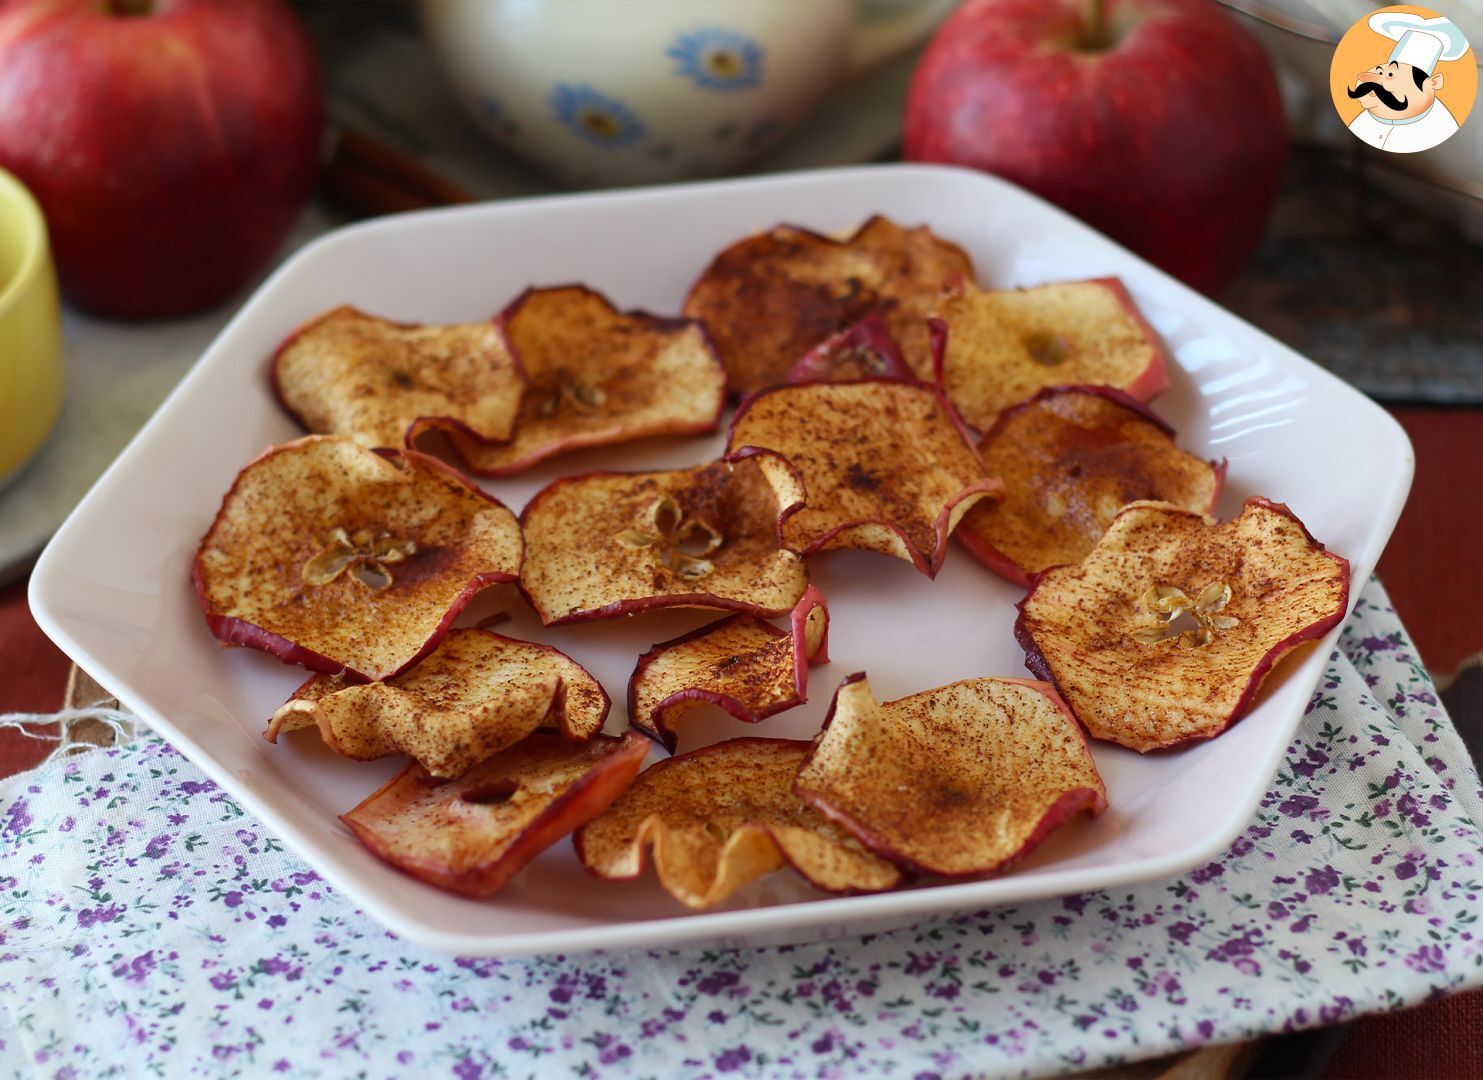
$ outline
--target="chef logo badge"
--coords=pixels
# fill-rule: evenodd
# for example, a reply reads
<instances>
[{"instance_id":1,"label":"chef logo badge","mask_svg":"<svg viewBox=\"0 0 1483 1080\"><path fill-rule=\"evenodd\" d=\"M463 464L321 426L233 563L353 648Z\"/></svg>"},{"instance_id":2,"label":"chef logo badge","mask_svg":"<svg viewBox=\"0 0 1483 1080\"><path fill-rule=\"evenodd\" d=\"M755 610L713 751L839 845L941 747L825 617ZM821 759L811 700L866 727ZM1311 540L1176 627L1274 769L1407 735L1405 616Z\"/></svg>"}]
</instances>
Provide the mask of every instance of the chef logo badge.
<instances>
[{"instance_id":1,"label":"chef logo badge","mask_svg":"<svg viewBox=\"0 0 1483 1080\"><path fill-rule=\"evenodd\" d=\"M1477 92L1478 74L1477 61L1462 30L1449 19L1428 9L1407 6L1382 8L1355 23L1338 43L1331 68L1330 85L1335 107L1351 132L1363 142L1391 153L1413 153L1427 150L1449 139L1467 118Z\"/></svg>"}]
</instances>

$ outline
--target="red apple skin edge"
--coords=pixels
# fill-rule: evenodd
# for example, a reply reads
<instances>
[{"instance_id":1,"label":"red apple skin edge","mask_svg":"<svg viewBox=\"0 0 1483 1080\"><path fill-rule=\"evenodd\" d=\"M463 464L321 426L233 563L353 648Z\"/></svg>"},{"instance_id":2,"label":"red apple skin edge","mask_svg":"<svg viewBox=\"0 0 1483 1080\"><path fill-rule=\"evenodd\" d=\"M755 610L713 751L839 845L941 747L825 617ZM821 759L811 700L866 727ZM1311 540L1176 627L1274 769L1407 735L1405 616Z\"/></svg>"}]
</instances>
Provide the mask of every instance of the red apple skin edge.
<instances>
[{"instance_id":1,"label":"red apple skin edge","mask_svg":"<svg viewBox=\"0 0 1483 1080\"><path fill-rule=\"evenodd\" d=\"M924 553L898 525L882 520L851 521L841 524L811 542L799 555L805 557L817 554L838 533L855 525L868 524L880 525L895 533L900 539L912 565L930 579L935 579L945 561L951 530L949 526L953 510L970 496L983 495L996 498L1004 492L1004 484L996 477L987 477L960 490L940 511L935 522L936 537L932 551ZM967 447L971 449L975 446L971 433L940 384L892 377L872 377L850 381L854 386L866 383L905 384L931 392ZM757 391L742 401L732 419L728 431L728 446L733 445L737 426L747 411L761 398L774 393L808 385L829 385L829 380L812 380L807 382L778 384ZM723 460L733 463L761 454L784 456L767 448L745 445L729 451ZM785 548L784 525L787 519L805 506L800 502L789 507L778 516L778 545Z\"/></svg>"},{"instance_id":2,"label":"red apple skin edge","mask_svg":"<svg viewBox=\"0 0 1483 1080\"><path fill-rule=\"evenodd\" d=\"M1124 391L1113 387L1082 384L1043 388L1024 401L1000 411L978 443L979 450L997 434L1013 415L1045 399L1069 392L1095 394L1135 412L1174 439L1176 431L1144 402ZM1015 561L972 531L960 527L954 531L954 537L993 572L1012 583L1028 590L1031 585L1031 575ZM1214 478L1213 490L1206 512L1213 515L1223 488L1228 464L1227 459L1209 460Z\"/></svg>"},{"instance_id":3,"label":"red apple skin edge","mask_svg":"<svg viewBox=\"0 0 1483 1080\"><path fill-rule=\"evenodd\" d=\"M880 359L883 369L880 377L916 381L916 377L906 362L898 344L887 327L879 311L872 311L851 326L825 339L802 356L789 371L784 381L791 384L825 381L839 381L831 373L830 359L835 351L854 349L873 353Z\"/></svg>"},{"instance_id":4,"label":"red apple skin edge","mask_svg":"<svg viewBox=\"0 0 1483 1080\"><path fill-rule=\"evenodd\" d=\"M1096 389L1115 390L1141 406L1168 390L1171 384L1168 372L1170 364L1166 347L1137 307L1121 280L1114 276L1087 280L1084 284L1099 285L1107 290L1135 323L1154 353L1151 362L1123 388L1104 387ZM947 320L938 316L929 316L927 322L932 362L933 381L947 392L946 359L951 330ZM1139 409L1161 426L1168 427L1145 409ZM960 428L967 429L966 423L959 417L957 421ZM1043 388L1038 394L1056 387Z\"/></svg>"},{"instance_id":5,"label":"red apple skin edge","mask_svg":"<svg viewBox=\"0 0 1483 1080\"><path fill-rule=\"evenodd\" d=\"M313 188L325 108L315 54L293 11L278 0L138 0L143 14L115 14L129 4L66 0L0 0L0 165L14 172L33 192L45 211L63 293L74 303L105 315L137 318L178 314L215 304L248 283L276 253Z\"/></svg>"},{"instance_id":6,"label":"red apple skin edge","mask_svg":"<svg viewBox=\"0 0 1483 1080\"><path fill-rule=\"evenodd\" d=\"M1248 679L1241 695L1221 729L1208 735L1198 735L1138 751L1142 754L1164 753L1216 738L1245 716L1255 704L1257 696L1273 668L1290 652L1305 641L1321 638L1348 616L1352 582L1351 566L1347 559L1330 551L1317 540L1287 505L1261 496L1249 496L1242 507L1258 505L1285 515L1300 527L1309 542L1331 560L1340 565L1343 579L1343 594L1334 611L1277 643L1262 657ZM1046 570L1031 578L1030 590L1016 605L1017 613L1013 635L1025 653L1025 667L1039 679L1047 683L1061 696L1060 688L1047 659L1026 627L1024 610Z\"/></svg>"},{"instance_id":7,"label":"red apple skin edge","mask_svg":"<svg viewBox=\"0 0 1483 1080\"><path fill-rule=\"evenodd\" d=\"M638 732L630 731L619 737L600 735L594 737L614 742L614 749L535 818L503 854L490 863L461 872L450 872L431 858L398 863L387 857L386 849L378 837L351 817L355 809L340 818L370 852L411 876L435 887L474 899L486 899L500 890L516 873L546 849L602 813L633 784L651 743ZM400 780L406 772L418 768L414 762L357 806L364 806Z\"/></svg>"},{"instance_id":8,"label":"red apple skin edge","mask_svg":"<svg viewBox=\"0 0 1483 1080\"><path fill-rule=\"evenodd\" d=\"M672 607L694 607L754 615L760 618L774 618L788 613L792 608L767 609L746 601L719 597L711 593L667 594L617 600L596 608L578 610L563 616L555 616L539 604L518 575L520 593L546 627L602 620ZM530 516L539 503L560 487L570 483L597 476L634 475L623 471L600 470L591 472L560 477L549 484L529 500L519 516L522 535L526 533ZM776 523L780 547L783 524L787 518L804 506L801 500L779 508ZM757 450L755 454L765 454L787 463L782 456L770 450ZM522 554L522 575L526 557Z\"/></svg>"},{"instance_id":9,"label":"red apple skin edge","mask_svg":"<svg viewBox=\"0 0 1483 1080\"><path fill-rule=\"evenodd\" d=\"M1082 787L1067 790L1045 809L1031 833L1017 850L999 863L962 872L949 872L924 865L883 842L854 816L831 805L819 793L802 787L795 781L794 790L801 800L852 835L869 850L899 867L913 877L927 875L955 879L988 877L1004 873L1025 858L1062 825L1084 810L1093 818L1100 816L1109 806L1104 790ZM1082 751L1091 762L1091 756L1084 730L1054 685L1046 681L1003 677L999 681L1027 686L1041 693L1061 712L1080 741ZM845 678L837 687L819 734L813 744L816 749L835 717L839 694L844 688L865 678L865 672L856 672ZM816 750L812 750L800 766L800 774L812 761Z\"/></svg>"},{"instance_id":10,"label":"red apple skin edge","mask_svg":"<svg viewBox=\"0 0 1483 1080\"><path fill-rule=\"evenodd\" d=\"M777 636L792 635L795 695L759 711L751 709L731 695L695 688L682 689L668 696L654 706L649 716L640 716L637 706L638 687L644 673L654 661L673 648L716 631L737 621L757 617L742 613L730 616L653 646L640 657L628 683L626 701L627 714L631 725L662 745L673 755L678 743L678 732L661 726L658 720L663 711L684 701L696 701L718 707L739 721L752 724L807 702L808 666L827 664L828 610L822 593L811 583L790 614L790 630L785 632L763 621L759 626ZM808 655L806 638L807 618L816 609L822 611L825 622L818 649L812 656Z\"/></svg>"},{"instance_id":11,"label":"red apple skin edge","mask_svg":"<svg viewBox=\"0 0 1483 1080\"><path fill-rule=\"evenodd\" d=\"M633 874L625 876L607 876L597 871L586 857L582 830L578 829L573 835L573 844L578 858L585 870L595 878L606 881L631 881L643 877L653 859L653 843L648 838L642 843L637 868ZM679 756L663 759L653 765L651 769L662 769L674 762L709 754L734 743L801 745L806 741L766 737L742 737L702 747ZM803 867L789 858L786 850L779 843L779 850L785 862L812 886L822 892L838 895L860 895L860 890L848 888L832 889L810 877ZM748 827L763 829L776 839L776 832L771 824L761 821L748 821L732 832ZM897 887L909 878L903 870L903 876L887 889Z\"/></svg>"},{"instance_id":12,"label":"red apple skin edge","mask_svg":"<svg viewBox=\"0 0 1483 1080\"><path fill-rule=\"evenodd\" d=\"M1274 74L1260 44L1217 5L1206 0L1081 0L1065 4L1038 0L969 0L944 24L924 54L912 81L904 119L904 157L910 161L951 163L987 171L1013 181L1069 211L1197 289L1214 293L1235 277L1254 249L1277 192L1287 151L1284 114Z\"/></svg>"},{"instance_id":13,"label":"red apple skin edge","mask_svg":"<svg viewBox=\"0 0 1483 1080\"><path fill-rule=\"evenodd\" d=\"M517 581L519 576L502 571L490 571L473 575L456 596L433 632L414 655L396 669L375 676L352 669L343 663L246 620L213 610L204 577L201 553L212 531L209 527L192 561L190 578L210 631L226 647L242 646L270 653L285 664L301 666L315 673L344 676L350 683L365 683L390 679L410 669L434 650L452 627L457 617L478 593L491 586ZM446 463L420 452L378 450L379 455L389 458L395 454L416 459L423 467L450 476L485 501L502 507L499 501L474 485ZM253 464L282 451L284 444L270 447L242 468L222 500L223 508L236 492L244 474Z\"/></svg>"},{"instance_id":14,"label":"red apple skin edge","mask_svg":"<svg viewBox=\"0 0 1483 1080\"><path fill-rule=\"evenodd\" d=\"M704 324L688 317L660 316L643 309L620 309L604 294L580 282L569 282L564 284L528 287L494 317L495 329L522 375L526 375L526 366L511 337L509 325L535 293L571 289L596 298L624 318L638 320L655 331L677 331L697 327L704 348L715 368L725 375L724 365ZM571 438L549 443L505 465L490 469L477 469L461 457L465 471L474 476L497 478L519 473L552 456L591 446L605 445ZM725 391L719 394L714 415L703 424L679 423L645 432L645 436L681 436L710 434L718 428L726 403ZM407 444L410 448L426 418L414 423L408 431ZM496 443L471 432L476 439L487 444ZM456 425L468 431L465 425L452 421L447 426Z\"/></svg>"}]
</instances>

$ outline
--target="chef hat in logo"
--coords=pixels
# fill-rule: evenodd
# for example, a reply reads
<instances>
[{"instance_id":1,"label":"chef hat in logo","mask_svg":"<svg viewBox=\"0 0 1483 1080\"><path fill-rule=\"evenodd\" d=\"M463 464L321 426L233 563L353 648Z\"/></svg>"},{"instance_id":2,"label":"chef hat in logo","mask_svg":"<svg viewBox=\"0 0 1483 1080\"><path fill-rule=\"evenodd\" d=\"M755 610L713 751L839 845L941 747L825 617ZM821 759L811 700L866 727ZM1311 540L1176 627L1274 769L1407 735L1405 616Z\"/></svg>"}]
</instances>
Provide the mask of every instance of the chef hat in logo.
<instances>
[{"instance_id":1,"label":"chef hat in logo","mask_svg":"<svg viewBox=\"0 0 1483 1080\"><path fill-rule=\"evenodd\" d=\"M1468 43L1461 30L1445 17L1426 18L1414 14L1382 11L1370 16L1368 26L1377 33L1395 39L1397 43L1386 61L1412 65L1431 76L1439 60L1454 60L1462 57L1468 48Z\"/></svg>"}]
</instances>

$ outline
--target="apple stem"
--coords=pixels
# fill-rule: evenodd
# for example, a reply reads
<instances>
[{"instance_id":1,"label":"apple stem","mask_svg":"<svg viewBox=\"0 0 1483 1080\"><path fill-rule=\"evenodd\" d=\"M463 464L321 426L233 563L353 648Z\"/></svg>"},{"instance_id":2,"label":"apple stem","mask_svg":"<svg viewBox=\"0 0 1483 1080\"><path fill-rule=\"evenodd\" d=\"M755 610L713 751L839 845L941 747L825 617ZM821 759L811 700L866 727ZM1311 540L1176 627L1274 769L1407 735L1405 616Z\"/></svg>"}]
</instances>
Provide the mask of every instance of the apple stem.
<instances>
[{"instance_id":1,"label":"apple stem","mask_svg":"<svg viewBox=\"0 0 1483 1080\"><path fill-rule=\"evenodd\" d=\"M1108 33L1106 12L1107 0L1091 0L1088 16L1083 37L1083 47L1089 51L1101 51L1110 45Z\"/></svg>"}]
</instances>

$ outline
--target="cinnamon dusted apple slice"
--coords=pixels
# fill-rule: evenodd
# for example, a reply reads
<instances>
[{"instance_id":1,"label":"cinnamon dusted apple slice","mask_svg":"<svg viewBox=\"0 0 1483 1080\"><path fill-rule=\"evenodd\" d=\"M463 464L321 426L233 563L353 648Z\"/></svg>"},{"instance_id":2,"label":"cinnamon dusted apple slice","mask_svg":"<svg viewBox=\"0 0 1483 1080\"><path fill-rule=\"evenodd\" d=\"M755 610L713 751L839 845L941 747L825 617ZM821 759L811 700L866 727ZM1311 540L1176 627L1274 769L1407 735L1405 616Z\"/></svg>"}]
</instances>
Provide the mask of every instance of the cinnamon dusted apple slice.
<instances>
[{"instance_id":1,"label":"cinnamon dusted apple slice","mask_svg":"<svg viewBox=\"0 0 1483 1080\"><path fill-rule=\"evenodd\" d=\"M549 456L581 448L618 443L654 435L706 433L715 430L724 403L726 377L705 330L693 320L657 317L640 311L620 312L601 294L579 285L527 290L500 314L495 323L524 370L528 384L511 441L491 443L454 428L449 434L454 448L472 470L485 476L515 473Z\"/></svg>"},{"instance_id":2,"label":"cinnamon dusted apple slice","mask_svg":"<svg viewBox=\"0 0 1483 1080\"><path fill-rule=\"evenodd\" d=\"M875 892L893 888L903 880L900 869L869 852L855 838L808 807L792 792L793 779L811 744L805 741L745 738L715 744L655 763L605 813L580 829L574 838L578 856L589 871L608 880L630 880L642 874L650 849L661 885L682 903L697 909L716 905L749 882L789 864L817 888L832 892Z\"/></svg>"},{"instance_id":3,"label":"cinnamon dusted apple slice","mask_svg":"<svg viewBox=\"0 0 1483 1080\"><path fill-rule=\"evenodd\" d=\"M286 661L324 672L344 671L353 682L386 678L406 670L433 649L467 602L486 585L516 580L522 548L518 523L507 507L475 488L447 465L415 451L374 452L346 437L310 436L269 449L241 471L199 548L191 573L211 630L223 643L263 649Z\"/></svg>"},{"instance_id":4,"label":"cinnamon dusted apple slice","mask_svg":"<svg viewBox=\"0 0 1483 1080\"><path fill-rule=\"evenodd\" d=\"M931 346L925 320L944 286L972 277L972 264L962 249L936 236L926 227L905 229L880 216L870 218L849 239L839 240L786 224L734 243L720 253L691 288L684 313L704 322L726 367L732 389L747 393L784 381L798 358L831 336L874 312L882 315L886 331L899 343L907 365L920 378L931 372Z\"/></svg>"},{"instance_id":5,"label":"cinnamon dusted apple slice","mask_svg":"<svg viewBox=\"0 0 1483 1080\"><path fill-rule=\"evenodd\" d=\"M1203 513L1212 510L1225 474L1225 462L1207 462L1175 447L1172 429L1146 408L1122 392L1106 387L1059 387L1042 390L1027 401L1001 411L978 446L986 469L1003 480L1007 488L1001 501L981 501L966 513L954 534L969 551L1006 580L1028 587L1031 575L1049 566L1081 561L1123 506L1138 500L1160 500Z\"/></svg>"},{"instance_id":6,"label":"cinnamon dusted apple slice","mask_svg":"<svg viewBox=\"0 0 1483 1080\"><path fill-rule=\"evenodd\" d=\"M863 674L855 674L840 684L823 729L797 776L795 789L804 801L848 829L870 849L909 870L956 877L998 873L1025 856L1065 821L1085 809L1095 816L1107 808L1106 792L1075 719L1049 684L1020 679L984 678L961 681L884 704L877 703Z\"/></svg>"},{"instance_id":7,"label":"cinnamon dusted apple slice","mask_svg":"<svg viewBox=\"0 0 1483 1080\"><path fill-rule=\"evenodd\" d=\"M414 762L341 819L376 857L435 887L469 897L485 898L494 894L538 854L604 811L633 781L651 744L646 738L632 731L619 738L600 734L585 742L573 743L555 734L537 732L475 766L455 781L438 780Z\"/></svg>"},{"instance_id":8,"label":"cinnamon dusted apple slice","mask_svg":"<svg viewBox=\"0 0 1483 1080\"><path fill-rule=\"evenodd\" d=\"M730 429L728 458L742 461L762 448L778 455L759 458L764 473L779 486L780 498L802 475L806 505L785 516L781 532L783 545L804 555L837 548L870 549L906 560L927 576L935 576L945 559L948 535L971 505L1002 490L1002 484L985 471L939 387L924 383L877 379L845 383L816 383L777 387L754 394L740 406Z\"/></svg>"},{"instance_id":9,"label":"cinnamon dusted apple slice","mask_svg":"<svg viewBox=\"0 0 1483 1080\"><path fill-rule=\"evenodd\" d=\"M881 377L911 379L913 374L881 316L873 312L850 327L827 338L804 355L788 372L785 381L791 383L851 381L862 378Z\"/></svg>"},{"instance_id":10,"label":"cinnamon dusted apple slice","mask_svg":"<svg viewBox=\"0 0 1483 1080\"><path fill-rule=\"evenodd\" d=\"M1025 399L1043 387L1076 384L1114 386L1141 402L1149 400L1168 387L1164 349L1118 279L1109 278L998 291L982 290L968 279L938 302L932 320L935 374L966 421L982 431L1000 410Z\"/></svg>"},{"instance_id":11,"label":"cinnamon dusted apple slice","mask_svg":"<svg viewBox=\"0 0 1483 1080\"><path fill-rule=\"evenodd\" d=\"M1146 501L1124 507L1090 553L1077 565L1054 567L1040 574L1021 604L1015 630L1031 672L1054 683L1091 735L1144 752L1217 736L1245 713L1274 663L1304 640L1320 637L1343 619L1348 604L1349 563L1320 545L1286 506L1253 496L1238 517L1221 525L1192 510Z\"/></svg>"},{"instance_id":12,"label":"cinnamon dusted apple slice","mask_svg":"<svg viewBox=\"0 0 1483 1080\"><path fill-rule=\"evenodd\" d=\"M433 652L413 669L381 682L354 685L342 675L314 675L275 713L264 736L275 743L280 732L316 725L327 746L347 757L365 761L395 753L410 754L430 775L446 778L459 776L479 761L514 744L543 724L555 723L567 738L586 741L603 728L611 701L599 683L574 660L550 646L508 638L484 629L453 629Z\"/></svg>"},{"instance_id":13,"label":"cinnamon dusted apple slice","mask_svg":"<svg viewBox=\"0 0 1483 1080\"><path fill-rule=\"evenodd\" d=\"M677 742L675 723L686 711L705 705L716 705L744 723L753 723L807 701L808 664L827 663L828 614L822 594L811 585L790 615L790 631L784 631L749 614L734 615L653 647L640 658L628 685L628 713L631 724L674 751Z\"/></svg>"},{"instance_id":14,"label":"cinnamon dusted apple slice","mask_svg":"<svg viewBox=\"0 0 1483 1080\"><path fill-rule=\"evenodd\" d=\"M402 447L414 425L459 428L482 440L504 441L513 433L526 379L492 322L455 325L400 324L363 313L348 305L325 313L296 330L274 355L271 371L272 387L285 408L311 432L347 435L370 447Z\"/></svg>"},{"instance_id":15,"label":"cinnamon dusted apple slice","mask_svg":"<svg viewBox=\"0 0 1483 1080\"><path fill-rule=\"evenodd\" d=\"M788 490L786 463L777 463L776 495L758 462L773 460L766 454L733 465L722 461L683 470L632 473L600 472L558 479L531 499L521 516L527 546L520 579L527 598L546 626L605 618L661 607L681 606L730 610L770 616L786 613L802 596L808 583L805 566L798 554L778 547L778 520L802 499L802 485L795 480Z\"/></svg>"}]
</instances>

